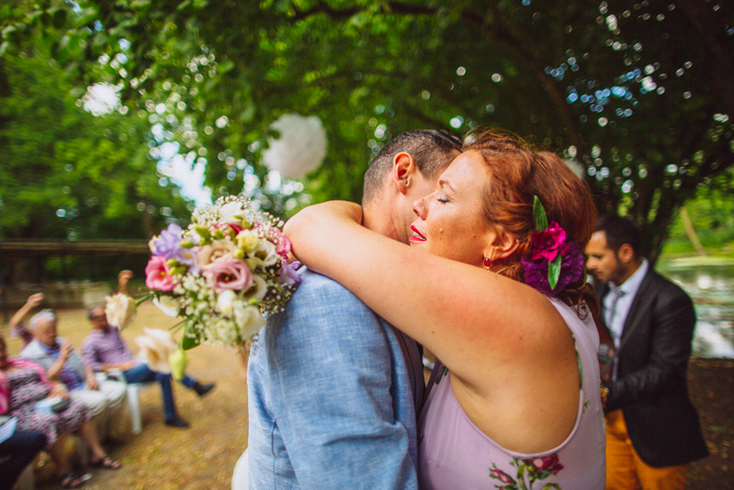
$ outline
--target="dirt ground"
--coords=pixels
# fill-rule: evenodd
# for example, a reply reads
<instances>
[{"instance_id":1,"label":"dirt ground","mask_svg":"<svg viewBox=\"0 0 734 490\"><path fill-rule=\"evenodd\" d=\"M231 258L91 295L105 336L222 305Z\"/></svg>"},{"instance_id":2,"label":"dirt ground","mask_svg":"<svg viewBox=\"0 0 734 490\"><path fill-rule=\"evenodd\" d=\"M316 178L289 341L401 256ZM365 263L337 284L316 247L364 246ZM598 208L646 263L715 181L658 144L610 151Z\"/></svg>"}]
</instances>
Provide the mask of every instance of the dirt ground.
<instances>
[{"instance_id":1,"label":"dirt ground","mask_svg":"<svg viewBox=\"0 0 734 490\"><path fill-rule=\"evenodd\" d=\"M709 359L695 358L690 361L688 376L691 397L699 413L710 456L692 464L689 470L687 488L693 490L734 489L734 359Z\"/></svg>"},{"instance_id":2,"label":"dirt ground","mask_svg":"<svg viewBox=\"0 0 734 490\"><path fill-rule=\"evenodd\" d=\"M204 345L189 352L190 363L186 373L205 382L216 381L216 389L202 399L178 383L175 387L175 398L180 415L191 423L190 429L174 429L163 425L160 390L154 386L141 392L143 431L138 435L128 434L107 445L111 454L125 466L117 471L94 469L93 477L83 488L96 489L230 489L231 474L238 457L247 445L247 392L234 349ZM734 359L692 359L689 371L689 377L692 399L698 409L711 456L692 465L689 472L688 489L734 489ZM139 309L136 321L122 333L135 352L134 338L142 333L144 327L167 329L176 323L177 319L166 317L150 303L144 303ZM59 334L70 339L79 349L89 330L89 325L81 309L59 311ZM38 463L36 488L40 490L60 488L51 477L52 464L42 458ZM9 339L9 354L18 354L20 346L18 339Z\"/></svg>"}]
</instances>

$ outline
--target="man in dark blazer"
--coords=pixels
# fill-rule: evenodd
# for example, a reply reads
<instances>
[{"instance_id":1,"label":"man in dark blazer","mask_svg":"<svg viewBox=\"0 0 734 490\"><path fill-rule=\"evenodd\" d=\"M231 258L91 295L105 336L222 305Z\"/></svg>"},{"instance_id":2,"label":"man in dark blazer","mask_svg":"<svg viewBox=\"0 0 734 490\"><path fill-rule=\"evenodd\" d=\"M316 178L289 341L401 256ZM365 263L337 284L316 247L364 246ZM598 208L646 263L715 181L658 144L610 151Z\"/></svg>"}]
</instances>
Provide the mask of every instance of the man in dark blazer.
<instances>
[{"instance_id":1,"label":"man in dark blazer","mask_svg":"<svg viewBox=\"0 0 734 490\"><path fill-rule=\"evenodd\" d=\"M646 259L640 256L641 239L639 230L630 220L612 215L600 216L596 230L586 248L587 267L597 280L597 295L601 309L600 320L603 338L607 333L613 344L608 376L604 384L608 390L605 407L607 434L607 489L685 489L687 464L709 455L701 431L697 412L690 401L687 386L687 367L696 317L691 299L683 290L654 271Z\"/></svg>"}]
</instances>

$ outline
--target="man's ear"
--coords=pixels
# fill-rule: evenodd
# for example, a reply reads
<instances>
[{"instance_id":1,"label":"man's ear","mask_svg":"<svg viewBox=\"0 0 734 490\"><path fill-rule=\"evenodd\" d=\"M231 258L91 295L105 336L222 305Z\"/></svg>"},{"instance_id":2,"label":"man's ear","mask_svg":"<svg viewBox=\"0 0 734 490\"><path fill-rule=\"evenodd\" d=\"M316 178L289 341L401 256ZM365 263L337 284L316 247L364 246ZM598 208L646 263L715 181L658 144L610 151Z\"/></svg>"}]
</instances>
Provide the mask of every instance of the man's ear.
<instances>
[{"instance_id":1,"label":"man's ear","mask_svg":"<svg viewBox=\"0 0 734 490\"><path fill-rule=\"evenodd\" d=\"M635 256L633 247L629 244L624 243L620 246L617 252L617 256L620 261L625 265L630 263L634 260Z\"/></svg>"},{"instance_id":2,"label":"man's ear","mask_svg":"<svg viewBox=\"0 0 734 490\"><path fill-rule=\"evenodd\" d=\"M407 194L409 188L412 183L414 183L415 175L418 170L413 158L409 153L401 152L396 155L393 160L393 166L391 174L392 181L396 185L399 192L404 195Z\"/></svg>"}]
</instances>

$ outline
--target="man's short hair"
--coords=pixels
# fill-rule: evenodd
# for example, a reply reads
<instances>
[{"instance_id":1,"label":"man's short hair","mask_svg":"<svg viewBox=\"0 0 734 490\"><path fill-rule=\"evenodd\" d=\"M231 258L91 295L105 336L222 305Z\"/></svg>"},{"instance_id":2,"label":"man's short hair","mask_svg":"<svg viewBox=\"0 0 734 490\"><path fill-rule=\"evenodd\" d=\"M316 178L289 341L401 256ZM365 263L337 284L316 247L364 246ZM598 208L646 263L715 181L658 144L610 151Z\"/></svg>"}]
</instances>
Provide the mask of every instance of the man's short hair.
<instances>
[{"instance_id":1,"label":"man's short hair","mask_svg":"<svg viewBox=\"0 0 734 490\"><path fill-rule=\"evenodd\" d=\"M597 223L595 231L602 231L606 234L607 247L616 253L622 245L627 244L631 246L634 252L635 259L640 256L642 243L641 233L638 227L629 219L613 214L603 214L598 217Z\"/></svg>"},{"instance_id":2,"label":"man's short hair","mask_svg":"<svg viewBox=\"0 0 734 490\"><path fill-rule=\"evenodd\" d=\"M94 314L95 310L100 309L100 308L104 309L104 306L100 304L96 304L98 305L88 307L86 311L87 318L90 320L95 316Z\"/></svg>"},{"instance_id":3,"label":"man's short hair","mask_svg":"<svg viewBox=\"0 0 734 490\"><path fill-rule=\"evenodd\" d=\"M51 309L44 309L32 316L29 322L29 331L35 331L41 321L47 320L55 322L57 318L53 310Z\"/></svg>"},{"instance_id":4,"label":"man's short hair","mask_svg":"<svg viewBox=\"0 0 734 490\"><path fill-rule=\"evenodd\" d=\"M388 142L372 160L365 174L363 193L363 202L368 201L376 195L381 187L387 174L392 168L392 164L396 155L402 152L409 153L413 158L419 170L424 177L430 179L435 177L449 165L454 157L450 154L455 150L461 151L462 143L459 139L441 131L433 130L412 130L400 134Z\"/></svg>"}]
</instances>

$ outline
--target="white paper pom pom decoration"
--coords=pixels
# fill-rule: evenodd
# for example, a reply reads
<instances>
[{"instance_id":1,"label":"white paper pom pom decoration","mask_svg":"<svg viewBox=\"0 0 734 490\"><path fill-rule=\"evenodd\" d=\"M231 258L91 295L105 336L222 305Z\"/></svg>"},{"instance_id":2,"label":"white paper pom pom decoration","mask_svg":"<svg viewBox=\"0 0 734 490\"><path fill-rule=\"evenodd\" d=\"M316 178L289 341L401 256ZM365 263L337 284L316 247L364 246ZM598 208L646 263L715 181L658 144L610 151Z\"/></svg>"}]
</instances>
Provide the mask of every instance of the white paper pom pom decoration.
<instances>
[{"instance_id":1,"label":"white paper pom pom decoration","mask_svg":"<svg viewBox=\"0 0 734 490\"><path fill-rule=\"evenodd\" d=\"M282 115L270 127L280 132L280 139L269 137L268 142L269 147L263 151L263 163L271 170L278 170L285 178L298 179L319 167L325 157L327 148L327 140L325 131L319 118L315 116L305 117L295 114Z\"/></svg>"}]
</instances>

